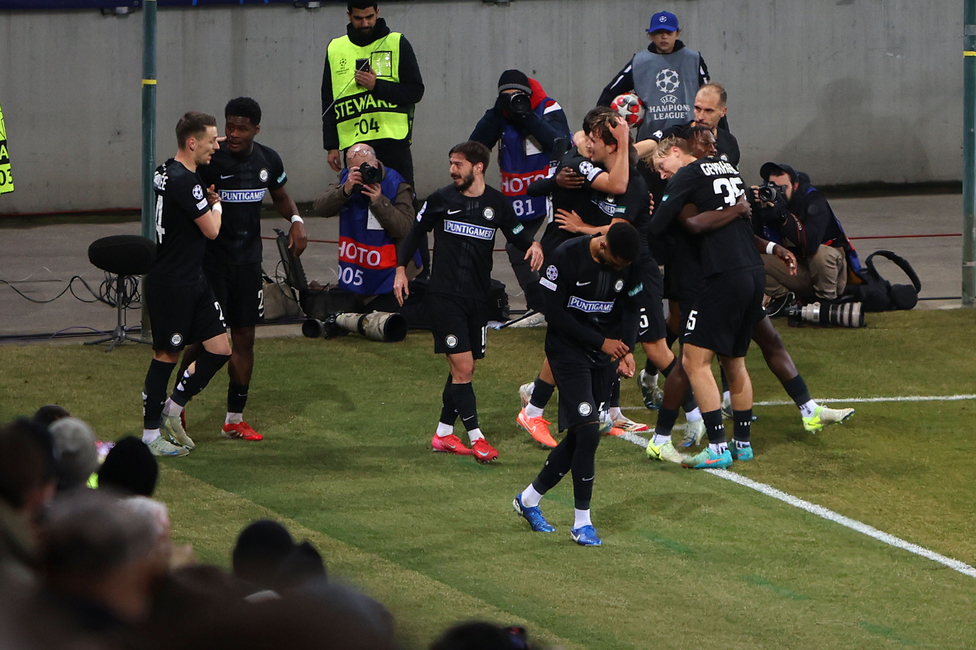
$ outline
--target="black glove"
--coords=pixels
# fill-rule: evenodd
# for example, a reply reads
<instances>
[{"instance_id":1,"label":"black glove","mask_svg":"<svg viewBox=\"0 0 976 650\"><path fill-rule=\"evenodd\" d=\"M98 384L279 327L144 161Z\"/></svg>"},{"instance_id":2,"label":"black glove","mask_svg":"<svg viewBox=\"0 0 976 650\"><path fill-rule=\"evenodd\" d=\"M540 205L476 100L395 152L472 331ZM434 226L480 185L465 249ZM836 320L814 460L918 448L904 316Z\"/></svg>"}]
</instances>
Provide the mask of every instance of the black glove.
<instances>
[{"instance_id":1,"label":"black glove","mask_svg":"<svg viewBox=\"0 0 976 650\"><path fill-rule=\"evenodd\" d=\"M497 117L502 119L506 119L506 114L509 109L509 96L503 93L500 93L497 98L494 106L492 110Z\"/></svg>"}]
</instances>

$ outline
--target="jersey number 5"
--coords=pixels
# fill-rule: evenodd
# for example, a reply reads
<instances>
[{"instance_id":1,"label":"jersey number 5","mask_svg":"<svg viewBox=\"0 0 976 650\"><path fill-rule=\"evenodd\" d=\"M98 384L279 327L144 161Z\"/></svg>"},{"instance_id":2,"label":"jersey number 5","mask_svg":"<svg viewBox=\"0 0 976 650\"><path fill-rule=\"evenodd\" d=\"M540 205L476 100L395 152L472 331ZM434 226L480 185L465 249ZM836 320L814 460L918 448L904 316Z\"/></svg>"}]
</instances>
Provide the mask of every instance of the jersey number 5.
<instances>
[{"instance_id":1,"label":"jersey number 5","mask_svg":"<svg viewBox=\"0 0 976 650\"><path fill-rule=\"evenodd\" d=\"M741 187L744 182L739 178L716 178L713 183L713 189L716 195L722 196L724 202L730 206L734 206L739 196L743 194Z\"/></svg>"},{"instance_id":2,"label":"jersey number 5","mask_svg":"<svg viewBox=\"0 0 976 650\"><path fill-rule=\"evenodd\" d=\"M685 327L686 331L690 332L694 330L697 324L697 310L691 310L688 316Z\"/></svg>"}]
</instances>

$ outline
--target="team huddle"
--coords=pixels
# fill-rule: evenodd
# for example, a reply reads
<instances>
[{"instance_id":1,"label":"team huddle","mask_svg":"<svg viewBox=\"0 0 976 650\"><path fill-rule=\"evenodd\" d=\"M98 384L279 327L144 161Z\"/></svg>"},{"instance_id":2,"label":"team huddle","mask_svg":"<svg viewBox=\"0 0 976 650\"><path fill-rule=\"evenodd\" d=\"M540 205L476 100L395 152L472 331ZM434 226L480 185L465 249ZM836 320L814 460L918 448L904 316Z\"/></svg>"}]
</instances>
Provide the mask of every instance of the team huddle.
<instances>
[{"instance_id":1,"label":"team huddle","mask_svg":"<svg viewBox=\"0 0 976 650\"><path fill-rule=\"evenodd\" d=\"M541 94L541 87L518 71L506 71L499 83L499 103L484 118L496 121L501 153L505 193L485 184L491 149L474 137L449 151L451 184L429 195L386 263L396 301L402 306L412 291L407 265L417 266L431 231L434 245L422 302L438 353L445 354L450 369L443 388L441 412L430 444L434 451L467 456L488 464L499 456L480 428L472 380L477 360L485 357L493 245L498 230L506 237L512 262L524 264L526 282L538 283L538 296L529 298L547 322L544 357L536 379L520 387L523 405L515 421L550 452L539 474L514 498L513 507L538 533L555 531L540 509L541 498L571 472L576 506L571 538L584 547L602 544L590 516L597 448L603 435L648 433L647 457L694 469L725 468L754 459L751 437L753 392L744 357L755 340L769 366L799 408L805 430L815 432L854 413L817 405L763 308L766 274L761 253L775 257L795 273L796 259L786 247L755 235L747 190L738 172L739 145L723 126L726 95L721 85L709 83L702 57L676 40L677 18L664 11L651 18L649 51L638 54L604 92L635 94L651 107L633 142L627 118L634 102L613 100L589 111L567 147L548 156L524 146L517 137L561 108L550 98L519 106L515 96ZM227 152L219 151L215 117L188 112L176 127L179 152L156 171L158 257L145 283L156 351L145 380L143 441L158 455L185 455L194 445L180 419L185 406L229 360L230 378L224 436L253 441L263 438L242 419L253 362L254 326L261 314L260 204L268 192L281 216L291 221L290 242L298 255L307 241L297 207L284 190L287 175L276 152L255 142L261 111L253 100L240 97L226 105ZM376 3L350 3L349 42L335 50L357 60L356 69L327 68L331 105L350 95L349 85L393 96L385 78L396 74L357 56L375 43ZM367 153L373 163L399 160L408 170L378 165L393 197L413 182L412 158L400 139L380 137ZM363 180L370 164L343 172L343 183L330 194L340 206L357 184L363 223L376 218L369 206L381 196L381 183ZM675 74L699 79L697 91L655 100L649 70L675 52ZM620 402L620 378L637 378L647 407L659 411L654 430L623 415ZM341 149L348 166L353 146L345 114L334 114L326 140L330 164L337 168ZM543 414L558 389L558 442ZM688 422L677 447L671 436L682 408ZM169 378L187 344L177 385L166 399ZM727 390L720 390L711 368L717 356ZM544 138L551 149L560 129L547 127ZM647 358L640 370L633 354L639 342ZM733 419L732 439L727 441L722 412ZM394 115L408 135L411 122L402 111ZM469 444L454 432L459 417ZM514 146L522 148L522 158L511 157ZM522 162L522 177L510 171ZM395 47L409 47L398 35Z\"/></svg>"}]
</instances>

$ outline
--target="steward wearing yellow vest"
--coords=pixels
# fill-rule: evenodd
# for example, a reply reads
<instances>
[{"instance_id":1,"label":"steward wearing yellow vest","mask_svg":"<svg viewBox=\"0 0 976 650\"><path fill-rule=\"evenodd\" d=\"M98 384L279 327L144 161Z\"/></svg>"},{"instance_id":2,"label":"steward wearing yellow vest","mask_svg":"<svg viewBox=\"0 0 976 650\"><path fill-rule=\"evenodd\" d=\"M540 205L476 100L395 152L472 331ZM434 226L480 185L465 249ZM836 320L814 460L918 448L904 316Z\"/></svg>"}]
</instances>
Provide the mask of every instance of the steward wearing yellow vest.
<instances>
[{"instance_id":1,"label":"steward wearing yellow vest","mask_svg":"<svg viewBox=\"0 0 976 650\"><path fill-rule=\"evenodd\" d=\"M403 35L389 29L374 0L350 0L347 4L349 22L346 35L331 41L326 55L321 91L324 147L328 152L329 165L337 172L341 170L341 151L361 142L369 143L376 152L377 158L400 173L409 185L414 186L413 162L410 150L414 105L422 99L424 91L423 80L411 45Z\"/></svg>"}]
</instances>

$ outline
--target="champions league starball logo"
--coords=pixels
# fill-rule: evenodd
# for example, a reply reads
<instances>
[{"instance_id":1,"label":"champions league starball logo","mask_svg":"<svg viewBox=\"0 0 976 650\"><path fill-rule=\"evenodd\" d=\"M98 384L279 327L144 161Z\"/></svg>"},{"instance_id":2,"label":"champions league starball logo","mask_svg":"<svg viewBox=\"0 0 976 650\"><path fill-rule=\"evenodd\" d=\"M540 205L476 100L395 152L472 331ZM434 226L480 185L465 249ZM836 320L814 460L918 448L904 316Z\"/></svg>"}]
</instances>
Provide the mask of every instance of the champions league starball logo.
<instances>
[{"instance_id":1,"label":"champions league starball logo","mask_svg":"<svg viewBox=\"0 0 976 650\"><path fill-rule=\"evenodd\" d=\"M675 97L669 96L677 91L681 84L679 74L675 71L671 69L663 69L655 76L655 85L661 92L667 95L661 99L662 103L672 103L676 101Z\"/></svg>"},{"instance_id":2,"label":"champions league starball logo","mask_svg":"<svg viewBox=\"0 0 976 650\"><path fill-rule=\"evenodd\" d=\"M555 281L558 277L558 272L557 268L553 265L549 265L546 270L546 277L551 281Z\"/></svg>"}]
</instances>

